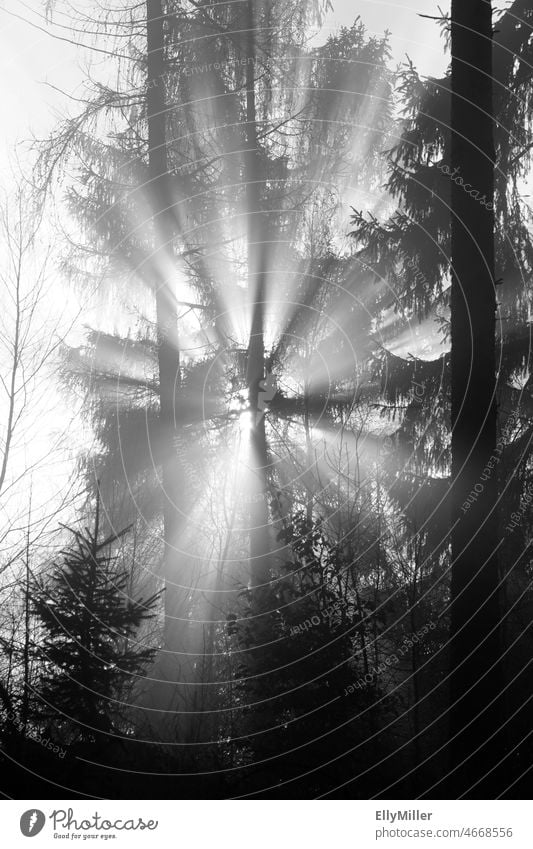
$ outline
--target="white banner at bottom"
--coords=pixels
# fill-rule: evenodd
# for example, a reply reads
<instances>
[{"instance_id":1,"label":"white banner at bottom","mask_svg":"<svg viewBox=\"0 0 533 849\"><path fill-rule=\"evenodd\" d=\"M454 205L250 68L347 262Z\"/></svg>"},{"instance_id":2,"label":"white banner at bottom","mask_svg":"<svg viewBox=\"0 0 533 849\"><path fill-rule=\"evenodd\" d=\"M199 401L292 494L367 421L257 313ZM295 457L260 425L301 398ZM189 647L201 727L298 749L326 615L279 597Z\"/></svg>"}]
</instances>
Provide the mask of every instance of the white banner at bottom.
<instances>
[{"instance_id":1,"label":"white banner at bottom","mask_svg":"<svg viewBox=\"0 0 533 849\"><path fill-rule=\"evenodd\" d=\"M389 801L221 801L81 800L69 801L7 801L0 802L1 844L7 848L28 846L31 839L36 848L68 844L126 847L192 847L199 849L263 849L323 849L334 846L338 849L364 849L371 846L445 849L450 846L501 849L531 849L530 803L526 801L425 801L421 802Z\"/></svg>"}]
</instances>

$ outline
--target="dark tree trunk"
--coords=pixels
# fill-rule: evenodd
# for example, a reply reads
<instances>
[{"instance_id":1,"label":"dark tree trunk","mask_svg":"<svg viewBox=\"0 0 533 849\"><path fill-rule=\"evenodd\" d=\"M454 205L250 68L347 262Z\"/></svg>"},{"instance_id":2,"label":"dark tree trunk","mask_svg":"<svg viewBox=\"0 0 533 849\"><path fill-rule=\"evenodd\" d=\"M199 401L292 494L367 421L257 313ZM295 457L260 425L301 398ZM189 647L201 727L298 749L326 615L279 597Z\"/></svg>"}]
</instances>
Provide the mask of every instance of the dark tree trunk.
<instances>
[{"instance_id":1,"label":"dark tree trunk","mask_svg":"<svg viewBox=\"0 0 533 849\"><path fill-rule=\"evenodd\" d=\"M171 544L176 518L176 507L172 497L177 489L170 460L176 453L173 448L175 397L180 371L180 358L177 343L177 306L173 280L168 278L168 274L174 271L175 264L172 243L174 235L171 194L169 189L166 136L166 105L164 79L164 52L162 0L147 0L147 110L149 153L149 193L152 203L156 244L153 265L158 341L158 356L160 403L160 418L162 426L166 461L163 466L163 485L166 493L164 519L165 544ZM165 277L160 269L165 269Z\"/></svg>"},{"instance_id":2,"label":"dark tree trunk","mask_svg":"<svg viewBox=\"0 0 533 849\"><path fill-rule=\"evenodd\" d=\"M167 709L174 705L177 697L176 683L186 677L178 653L184 650L180 618L186 618L183 599L187 595L176 584L185 584L179 560L178 547L179 534L184 525L181 504L180 470L175 442L176 428L175 416L177 395L180 384L180 356L178 338L177 304L174 275L176 266L173 248L175 233L172 194L170 190L167 159L165 75L163 8L162 0L146 0L147 29L147 112L149 155L149 182L147 189L151 201L155 241L155 248L151 268L156 306L157 344L160 402L160 438L162 442L162 476L164 532L165 625L163 653L159 660L157 677L169 682L166 686L162 684L155 696L155 705Z\"/></svg>"},{"instance_id":3,"label":"dark tree trunk","mask_svg":"<svg viewBox=\"0 0 533 849\"><path fill-rule=\"evenodd\" d=\"M260 385L265 376L264 320L266 272L265 274L266 252L265 217L262 213L261 191L262 173L258 144L255 88L256 58L254 6L253 0L247 0L246 135L245 172L248 221L248 283L250 299L251 325L247 366L247 380L250 413L252 417L250 477L251 481L250 516L250 580L254 593L254 599L257 610L264 610L262 602L270 574L270 543L269 514L266 493L266 482L268 459L263 411L259 410Z\"/></svg>"},{"instance_id":4,"label":"dark tree trunk","mask_svg":"<svg viewBox=\"0 0 533 849\"><path fill-rule=\"evenodd\" d=\"M499 695L502 688L499 633L500 614L498 584L497 469L486 475L496 453L497 407L495 397L495 318L496 300L494 262L494 143L491 3L486 0L452 0L452 104L451 108L452 252L451 340L452 354L452 561L450 750L451 754L450 795L489 796L497 776L492 770L502 753L497 736L491 739L501 723Z\"/></svg>"}]
</instances>

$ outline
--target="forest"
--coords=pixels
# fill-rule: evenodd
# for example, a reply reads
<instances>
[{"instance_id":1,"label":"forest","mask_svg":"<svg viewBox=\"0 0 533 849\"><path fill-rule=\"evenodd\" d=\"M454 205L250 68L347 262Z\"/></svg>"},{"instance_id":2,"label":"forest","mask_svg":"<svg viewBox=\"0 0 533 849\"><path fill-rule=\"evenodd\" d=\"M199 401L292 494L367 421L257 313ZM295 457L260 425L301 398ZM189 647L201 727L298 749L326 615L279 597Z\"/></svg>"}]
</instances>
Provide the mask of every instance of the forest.
<instances>
[{"instance_id":1,"label":"forest","mask_svg":"<svg viewBox=\"0 0 533 849\"><path fill-rule=\"evenodd\" d=\"M533 537L533 207L533 7L529 0L455 0L412 15L434 38L433 74L394 41L399 12L383 12L380 33L364 17L370 3L335 0L33 0L15 0L0 11L0 21L42 41L50 69L63 48L77 58L42 131L14 147L15 165L3 171L0 218L0 793L10 799L520 799L529 796L533 763L532 681Z\"/></svg>"}]
</instances>

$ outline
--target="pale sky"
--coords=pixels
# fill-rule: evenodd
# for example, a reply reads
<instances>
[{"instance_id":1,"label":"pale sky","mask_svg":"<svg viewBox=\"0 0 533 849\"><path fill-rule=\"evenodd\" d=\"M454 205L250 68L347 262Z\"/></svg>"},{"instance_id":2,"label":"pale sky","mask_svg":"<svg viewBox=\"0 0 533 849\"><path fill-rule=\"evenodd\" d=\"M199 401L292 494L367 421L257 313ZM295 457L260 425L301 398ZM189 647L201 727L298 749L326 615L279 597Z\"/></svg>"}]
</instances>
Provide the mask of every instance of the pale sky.
<instances>
[{"instance_id":1,"label":"pale sky","mask_svg":"<svg viewBox=\"0 0 533 849\"><path fill-rule=\"evenodd\" d=\"M422 74L439 76L445 70L447 62L443 50L443 42L440 36L439 26L436 22L420 17L420 13L438 16L439 12L438 7L448 12L449 2L445 0L391 0L332 0L334 11L329 13L326 24L335 29L340 25L349 25L358 14L371 34L381 35L388 29L391 34L391 44L394 62L404 61L407 53Z\"/></svg>"},{"instance_id":2,"label":"pale sky","mask_svg":"<svg viewBox=\"0 0 533 849\"><path fill-rule=\"evenodd\" d=\"M14 146L23 139L27 139L33 130L37 135L44 132L54 125L56 117L64 111L65 96L51 89L47 83L63 88L69 93L74 93L76 85L82 78L80 66L80 51L74 46L56 39L7 13L13 12L46 29L47 25L42 16L44 4L41 0L32 0L27 4L21 0L0 0L0 88L4 114L8 118L3 122L0 152L3 173L6 165L18 157L24 157L23 150Z\"/></svg>"},{"instance_id":3,"label":"pale sky","mask_svg":"<svg viewBox=\"0 0 533 849\"><path fill-rule=\"evenodd\" d=\"M84 70L89 54L93 63L102 61L101 57L52 36L72 37L65 27L69 20L61 11L63 3L57 2L53 26L48 25L44 17L44 0L0 0L0 88L4 114L10 118L3 123L0 150L0 166L4 175L9 163L17 158L25 160L24 149L17 143L34 133L39 136L46 133L55 123L57 116L64 112L66 99L64 95L49 86L55 86L75 96L84 77ZM394 60L402 61L408 53L423 73L441 74L446 64L437 24L419 17L419 12L438 15L437 0L334 0L334 12L329 12L323 33L336 30L340 25L350 25L359 14L370 32L381 35L386 29L390 29ZM78 0L75 6L82 11L90 12L94 0Z\"/></svg>"}]
</instances>

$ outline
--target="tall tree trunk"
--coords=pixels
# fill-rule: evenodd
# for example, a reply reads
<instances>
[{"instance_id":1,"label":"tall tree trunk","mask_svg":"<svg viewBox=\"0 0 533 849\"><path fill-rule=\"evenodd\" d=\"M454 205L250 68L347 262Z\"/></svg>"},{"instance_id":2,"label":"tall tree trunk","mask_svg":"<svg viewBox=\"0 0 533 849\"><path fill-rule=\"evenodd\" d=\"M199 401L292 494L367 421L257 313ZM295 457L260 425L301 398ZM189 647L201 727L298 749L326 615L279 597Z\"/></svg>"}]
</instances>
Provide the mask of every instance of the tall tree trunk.
<instances>
[{"instance_id":1,"label":"tall tree trunk","mask_svg":"<svg viewBox=\"0 0 533 849\"><path fill-rule=\"evenodd\" d=\"M488 796L494 773L486 774L497 762L500 749L497 739L488 740L498 730L500 718L498 704L488 707L502 690L499 632L497 478L494 468L488 476L486 470L496 451L495 350L495 286L494 215L492 209L494 194L494 167L491 3L486 0L452 0L452 98L451 102L452 258L451 332L452 388L452 491L451 674L451 766L450 787L452 795ZM486 779L475 788L471 786L486 775Z\"/></svg>"},{"instance_id":2,"label":"tall tree trunk","mask_svg":"<svg viewBox=\"0 0 533 849\"><path fill-rule=\"evenodd\" d=\"M183 644L185 625L179 619L186 619L187 593L179 588L176 584L186 584L183 574L183 563L179 563L178 543L180 531L184 526L180 482L181 478L177 451L174 443L176 431L176 398L180 384L180 359L175 278L176 265L173 248L175 233L172 194L169 183L167 152L164 41L164 17L162 0L146 0L147 66L147 111L149 154L149 195L152 203L155 246L151 267L156 305L157 345L160 403L160 434L162 453L162 475L164 534L165 623L163 652L159 660L156 676L169 683L157 686L154 700L157 706L163 709L174 707L178 696L176 683L187 677L178 653L185 650Z\"/></svg>"},{"instance_id":3,"label":"tall tree trunk","mask_svg":"<svg viewBox=\"0 0 533 849\"><path fill-rule=\"evenodd\" d=\"M268 461L264 416L259 404L261 383L265 377L264 312L266 288L265 217L262 213L261 191L262 173L258 144L255 84L256 44L256 24L254 10L254 0L247 0L246 129L245 175L248 222L248 283L250 299L251 327L248 351L247 378L249 405L252 417L251 432L250 472L251 484L250 513L250 582L254 592L254 602L258 612L264 609L263 602L270 574L270 541L269 514L266 493L266 480Z\"/></svg>"}]
</instances>

